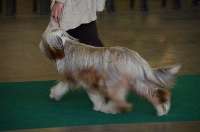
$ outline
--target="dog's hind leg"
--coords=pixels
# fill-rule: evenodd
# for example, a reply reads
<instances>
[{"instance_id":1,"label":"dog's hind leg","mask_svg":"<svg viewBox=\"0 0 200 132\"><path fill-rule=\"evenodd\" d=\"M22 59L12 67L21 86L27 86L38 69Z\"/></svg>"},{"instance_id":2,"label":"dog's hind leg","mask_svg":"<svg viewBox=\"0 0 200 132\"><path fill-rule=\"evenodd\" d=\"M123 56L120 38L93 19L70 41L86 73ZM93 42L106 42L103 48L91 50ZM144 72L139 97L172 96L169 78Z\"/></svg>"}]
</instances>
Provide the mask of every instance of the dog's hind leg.
<instances>
[{"instance_id":1,"label":"dog's hind leg","mask_svg":"<svg viewBox=\"0 0 200 132\"><path fill-rule=\"evenodd\" d=\"M59 81L56 85L52 87L50 91L51 91L50 94L50 98L54 99L58 101L59 100L69 91L69 87L68 84L62 81Z\"/></svg>"},{"instance_id":2,"label":"dog's hind leg","mask_svg":"<svg viewBox=\"0 0 200 132\"><path fill-rule=\"evenodd\" d=\"M100 111L106 113L107 113L107 111L103 109L105 109L106 102L105 104L105 99L103 95L100 95L102 94L98 92L100 91L94 90L87 90L88 95L90 99L93 103L93 110L98 111Z\"/></svg>"},{"instance_id":3,"label":"dog's hind leg","mask_svg":"<svg viewBox=\"0 0 200 132\"><path fill-rule=\"evenodd\" d=\"M126 113L131 111L132 109L132 105L126 101L126 97L128 90L126 88L122 87L116 87L109 89L107 95L110 100L107 104L107 107L106 105L108 113L114 114L121 113Z\"/></svg>"},{"instance_id":4,"label":"dog's hind leg","mask_svg":"<svg viewBox=\"0 0 200 132\"><path fill-rule=\"evenodd\" d=\"M133 85L132 83L132 87L135 92L139 95L148 99L154 106L157 111L157 115L159 116L166 115L170 109L170 98L171 94L167 90L159 88L159 87L155 85L148 82L143 81L139 81L137 80Z\"/></svg>"}]
</instances>

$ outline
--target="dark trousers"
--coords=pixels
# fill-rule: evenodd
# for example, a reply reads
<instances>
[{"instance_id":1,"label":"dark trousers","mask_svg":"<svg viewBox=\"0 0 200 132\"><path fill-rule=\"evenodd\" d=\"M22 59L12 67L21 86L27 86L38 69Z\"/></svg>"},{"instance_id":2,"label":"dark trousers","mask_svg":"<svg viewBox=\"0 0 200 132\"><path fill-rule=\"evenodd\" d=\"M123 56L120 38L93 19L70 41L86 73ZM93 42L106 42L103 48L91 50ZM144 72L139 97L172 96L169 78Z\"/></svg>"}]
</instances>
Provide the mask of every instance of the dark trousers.
<instances>
[{"instance_id":1,"label":"dark trousers","mask_svg":"<svg viewBox=\"0 0 200 132\"><path fill-rule=\"evenodd\" d=\"M133 9L134 9L134 0L130 0L130 8Z\"/></svg>"},{"instance_id":2,"label":"dark trousers","mask_svg":"<svg viewBox=\"0 0 200 132\"><path fill-rule=\"evenodd\" d=\"M16 12L16 0L7 0L5 1L6 5L6 15L9 16L14 16Z\"/></svg>"},{"instance_id":3,"label":"dark trousers","mask_svg":"<svg viewBox=\"0 0 200 132\"><path fill-rule=\"evenodd\" d=\"M38 7L41 8L39 10L40 10L40 14L43 15L49 15L50 13L50 9L51 1L49 0L33 0L33 12L35 13L39 12L38 11ZM39 3L39 7L38 5L38 1Z\"/></svg>"},{"instance_id":4,"label":"dark trousers","mask_svg":"<svg viewBox=\"0 0 200 132\"><path fill-rule=\"evenodd\" d=\"M173 0L173 8L176 9L180 9L181 7L181 1L179 0Z\"/></svg>"},{"instance_id":5,"label":"dark trousers","mask_svg":"<svg viewBox=\"0 0 200 132\"><path fill-rule=\"evenodd\" d=\"M197 3L200 2L200 0L194 0L191 2L195 5L199 4Z\"/></svg>"},{"instance_id":6,"label":"dark trousers","mask_svg":"<svg viewBox=\"0 0 200 132\"><path fill-rule=\"evenodd\" d=\"M164 7L166 7L166 0L162 0L161 6Z\"/></svg>"},{"instance_id":7,"label":"dark trousers","mask_svg":"<svg viewBox=\"0 0 200 132\"><path fill-rule=\"evenodd\" d=\"M94 46L99 47L103 47L103 45L99 38L96 24L96 21L93 21L87 24L82 24L76 28L74 29L68 30L67 33L73 37L78 39L80 42L85 44Z\"/></svg>"},{"instance_id":8,"label":"dark trousers","mask_svg":"<svg viewBox=\"0 0 200 132\"><path fill-rule=\"evenodd\" d=\"M115 6L115 0L107 0L108 13L115 12L116 11Z\"/></svg>"},{"instance_id":9,"label":"dark trousers","mask_svg":"<svg viewBox=\"0 0 200 132\"><path fill-rule=\"evenodd\" d=\"M3 11L3 4L2 0L0 0L0 15Z\"/></svg>"},{"instance_id":10,"label":"dark trousers","mask_svg":"<svg viewBox=\"0 0 200 132\"><path fill-rule=\"evenodd\" d=\"M140 7L141 11L148 11L148 1L146 0L140 0Z\"/></svg>"}]
</instances>

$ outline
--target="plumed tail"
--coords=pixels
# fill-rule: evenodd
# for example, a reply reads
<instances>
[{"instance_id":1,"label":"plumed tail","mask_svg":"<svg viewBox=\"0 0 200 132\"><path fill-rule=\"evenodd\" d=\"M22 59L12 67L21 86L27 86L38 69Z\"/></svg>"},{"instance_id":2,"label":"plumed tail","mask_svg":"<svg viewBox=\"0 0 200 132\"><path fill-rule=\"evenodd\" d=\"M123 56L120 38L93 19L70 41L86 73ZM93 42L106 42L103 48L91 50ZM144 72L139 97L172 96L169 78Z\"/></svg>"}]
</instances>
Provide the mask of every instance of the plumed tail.
<instances>
[{"instance_id":1,"label":"plumed tail","mask_svg":"<svg viewBox=\"0 0 200 132\"><path fill-rule=\"evenodd\" d=\"M158 68L154 68L153 67L152 72L144 70L146 71L144 71L145 73L145 78L149 81L153 83L162 87L164 87L169 88L173 86L174 82L175 78L174 80L174 75L178 72L181 67L181 65L173 65L175 66L162 67Z\"/></svg>"}]
</instances>

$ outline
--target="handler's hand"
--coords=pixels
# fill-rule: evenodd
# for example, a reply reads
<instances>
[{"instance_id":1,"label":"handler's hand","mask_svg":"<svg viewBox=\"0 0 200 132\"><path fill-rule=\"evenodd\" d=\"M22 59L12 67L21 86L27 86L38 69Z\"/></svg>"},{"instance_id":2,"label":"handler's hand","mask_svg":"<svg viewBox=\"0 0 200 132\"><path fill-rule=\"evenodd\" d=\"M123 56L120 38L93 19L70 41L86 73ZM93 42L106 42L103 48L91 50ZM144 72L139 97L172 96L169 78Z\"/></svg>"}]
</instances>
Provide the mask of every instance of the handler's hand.
<instances>
[{"instance_id":1,"label":"handler's hand","mask_svg":"<svg viewBox=\"0 0 200 132\"><path fill-rule=\"evenodd\" d=\"M55 2L55 3L52 8L51 15L55 20L55 21L59 23L61 16L61 14L62 8L64 4L60 2Z\"/></svg>"}]
</instances>

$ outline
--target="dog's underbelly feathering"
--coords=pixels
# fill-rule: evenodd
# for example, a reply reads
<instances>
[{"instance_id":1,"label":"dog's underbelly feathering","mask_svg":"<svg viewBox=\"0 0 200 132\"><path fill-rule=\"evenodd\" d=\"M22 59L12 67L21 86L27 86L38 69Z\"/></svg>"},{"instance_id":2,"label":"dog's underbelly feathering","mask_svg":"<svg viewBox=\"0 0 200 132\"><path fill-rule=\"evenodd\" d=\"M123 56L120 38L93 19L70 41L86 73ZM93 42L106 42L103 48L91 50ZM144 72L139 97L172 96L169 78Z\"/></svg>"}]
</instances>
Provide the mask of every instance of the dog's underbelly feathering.
<instances>
[{"instance_id":1,"label":"dog's underbelly feathering","mask_svg":"<svg viewBox=\"0 0 200 132\"><path fill-rule=\"evenodd\" d=\"M133 106L126 101L126 96L129 91L132 91L141 96L149 100L154 106L157 111L157 115L161 116L167 114L170 108L170 92L162 88L169 88L173 86L174 79L174 75L178 72L181 66L177 65L165 67L155 68L151 68L149 65L138 53L126 48L120 47L95 47L82 44L77 41L72 37L67 34L64 30L55 28L51 30L51 32L43 34L41 43L40 44L40 48L46 55L55 65L58 72L63 78L63 80L53 87L51 89L50 97L59 100L66 94L70 87L76 88L83 87L87 92L90 99L93 103L93 109L100 112L115 114L119 113L130 112L132 107ZM108 103L105 101L105 97L109 99Z\"/></svg>"}]
</instances>

